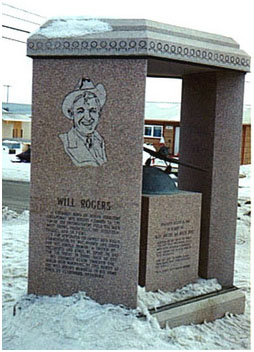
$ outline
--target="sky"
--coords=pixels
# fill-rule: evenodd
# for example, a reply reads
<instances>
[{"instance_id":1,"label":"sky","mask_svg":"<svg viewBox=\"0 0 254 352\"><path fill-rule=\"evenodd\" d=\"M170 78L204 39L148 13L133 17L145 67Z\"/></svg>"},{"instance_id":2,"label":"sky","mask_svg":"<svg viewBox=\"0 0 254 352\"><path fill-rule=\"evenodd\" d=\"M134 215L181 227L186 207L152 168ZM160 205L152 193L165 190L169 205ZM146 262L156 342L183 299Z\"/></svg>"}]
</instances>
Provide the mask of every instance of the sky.
<instances>
[{"instance_id":1,"label":"sky","mask_svg":"<svg viewBox=\"0 0 254 352\"><path fill-rule=\"evenodd\" d=\"M176 0L158 0L154 1L140 0L130 0L126 1L116 0L94 0L90 1L80 0L63 1L53 0L3 0L2 5L2 36L2 61L2 85L2 101L21 103L31 103L32 89L32 59L26 56L26 43L28 33L6 28L6 26L20 29L24 31L33 32L49 18L65 16L83 16L97 18L143 18L179 26L227 36L232 38L240 44L241 49L245 50L249 55L254 56L254 42L250 35L253 31L253 0L244 0L240 1L230 0ZM181 80L158 79L152 78L146 81L146 101L181 101ZM253 92L252 83L254 81L252 73L246 75L245 94L245 103L251 103Z\"/></svg>"}]
</instances>

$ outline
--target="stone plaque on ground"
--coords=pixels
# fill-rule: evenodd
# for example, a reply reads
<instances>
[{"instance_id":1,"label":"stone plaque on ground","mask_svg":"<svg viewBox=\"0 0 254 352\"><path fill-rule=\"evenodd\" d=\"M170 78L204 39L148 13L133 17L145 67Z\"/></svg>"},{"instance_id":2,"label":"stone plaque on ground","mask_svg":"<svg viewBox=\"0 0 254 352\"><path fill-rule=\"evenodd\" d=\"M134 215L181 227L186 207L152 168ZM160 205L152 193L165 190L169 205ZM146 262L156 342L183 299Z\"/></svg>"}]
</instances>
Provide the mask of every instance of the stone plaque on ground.
<instances>
[{"instance_id":1,"label":"stone plaque on ground","mask_svg":"<svg viewBox=\"0 0 254 352\"><path fill-rule=\"evenodd\" d=\"M198 278L199 249L200 235L201 199L201 194L192 192L179 192L169 195L143 195L142 200L141 235L140 273L139 284L146 287L146 291L155 291L159 289L167 292L180 288Z\"/></svg>"},{"instance_id":2,"label":"stone plaque on ground","mask_svg":"<svg viewBox=\"0 0 254 352\"><path fill-rule=\"evenodd\" d=\"M69 295L79 291L85 291L91 297L101 303L124 304L131 307L136 307L138 275L142 165L143 124L146 65L144 60L98 59L57 59L34 59L32 156L30 231L29 292L40 295Z\"/></svg>"}]
</instances>

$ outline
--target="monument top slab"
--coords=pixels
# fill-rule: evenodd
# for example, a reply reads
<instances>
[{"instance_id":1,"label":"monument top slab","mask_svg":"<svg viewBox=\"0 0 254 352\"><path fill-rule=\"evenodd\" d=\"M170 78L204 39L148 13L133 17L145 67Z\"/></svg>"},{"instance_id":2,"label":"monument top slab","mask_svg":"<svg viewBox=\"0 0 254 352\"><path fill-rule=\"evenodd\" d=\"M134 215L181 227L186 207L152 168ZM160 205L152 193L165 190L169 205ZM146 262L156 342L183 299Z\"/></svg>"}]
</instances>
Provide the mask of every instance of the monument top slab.
<instances>
[{"instance_id":1,"label":"monument top slab","mask_svg":"<svg viewBox=\"0 0 254 352\"><path fill-rule=\"evenodd\" d=\"M28 38L27 49L27 55L31 57L56 56L110 56L117 57L132 56L160 58L178 61L225 68L248 72L250 69L250 56L242 50L236 41L228 37L185 28L143 19L95 19L83 17L65 17L50 19Z\"/></svg>"}]
</instances>

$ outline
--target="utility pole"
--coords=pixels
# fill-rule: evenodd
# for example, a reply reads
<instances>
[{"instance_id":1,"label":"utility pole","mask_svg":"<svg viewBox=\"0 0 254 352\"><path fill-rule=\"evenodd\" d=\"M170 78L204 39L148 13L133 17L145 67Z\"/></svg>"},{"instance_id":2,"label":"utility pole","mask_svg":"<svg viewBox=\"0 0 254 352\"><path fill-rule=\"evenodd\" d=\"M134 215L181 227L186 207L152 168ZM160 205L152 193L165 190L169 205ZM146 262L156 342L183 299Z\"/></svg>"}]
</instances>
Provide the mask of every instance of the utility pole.
<instances>
[{"instance_id":1,"label":"utility pole","mask_svg":"<svg viewBox=\"0 0 254 352\"><path fill-rule=\"evenodd\" d=\"M7 88L7 97L6 101L8 104L9 100L9 88L12 86L8 85L5 85L3 86Z\"/></svg>"}]
</instances>

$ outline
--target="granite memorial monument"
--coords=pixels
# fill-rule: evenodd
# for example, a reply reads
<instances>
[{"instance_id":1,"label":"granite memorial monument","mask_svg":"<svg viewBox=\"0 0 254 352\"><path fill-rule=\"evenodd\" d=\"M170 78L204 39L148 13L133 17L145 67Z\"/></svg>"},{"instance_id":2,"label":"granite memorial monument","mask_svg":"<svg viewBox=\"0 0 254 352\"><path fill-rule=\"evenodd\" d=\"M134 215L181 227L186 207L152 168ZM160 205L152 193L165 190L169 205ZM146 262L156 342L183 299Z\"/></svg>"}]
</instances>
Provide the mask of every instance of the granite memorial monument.
<instances>
[{"instance_id":1,"label":"granite memorial monument","mask_svg":"<svg viewBox=\"0 0 254 352\"><path fill-rule=\"evenodd\" d=\"M28 292L40 295L67 295L82 290L101 303L124 304L129 307L136 307L139 265L140 226L141 212L142 156L146 76L182 78L183 84L181 118L180 159L186 163L191 163L207 170L205 174L179 165L179 190L202 193L199 276L206 278L216 278L225 289L233 287L234 258L240 140L243 103L244 75L250 70L250 58L232 38L178 27L146 20L112 19L95 20L80 17L49 20L27 40L27 55L33 58L33 113L29 256L29 277ZM78 32L66 31L69 22L78 21ZM235 300L230 309L234 313ZM59 23L64 30L59 31Z\"/></svg>"}]
</instances>

